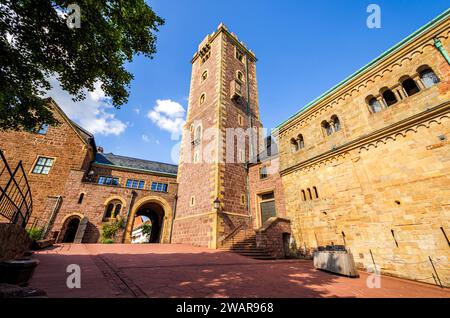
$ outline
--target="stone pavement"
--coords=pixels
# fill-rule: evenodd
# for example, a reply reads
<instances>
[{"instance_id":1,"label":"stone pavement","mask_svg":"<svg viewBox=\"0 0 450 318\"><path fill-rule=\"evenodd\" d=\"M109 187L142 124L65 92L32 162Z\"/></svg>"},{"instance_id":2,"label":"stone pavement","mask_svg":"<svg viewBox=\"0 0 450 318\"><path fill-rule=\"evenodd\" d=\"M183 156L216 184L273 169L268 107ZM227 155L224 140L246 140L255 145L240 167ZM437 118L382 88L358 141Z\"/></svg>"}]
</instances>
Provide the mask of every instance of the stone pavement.
<instances>
[{"instance_id":1,"label":"stone pavement","mask_svg":"<svg viewBox=\"0 0 450 318\"><path fill-rule=\"evenodd\" d=\"M49 297L229 297L356 297L441 297L450 298L450 290L404 280L382 276L380 289L370 289L365 285L369 274L361 273L361 278L353 279L322 272L314 269L311 261L295 260L260 261L251 259L231 253L184 245L167 245L155 244L133 245L68 245L56 245L55 247L35 253L41 263L36 270L30 286L45 290ZM78 264L81 269L81 289L70 289L66 287L66 280L69 274L65 270L69 264Z\"/></svg>"}]
</instances>

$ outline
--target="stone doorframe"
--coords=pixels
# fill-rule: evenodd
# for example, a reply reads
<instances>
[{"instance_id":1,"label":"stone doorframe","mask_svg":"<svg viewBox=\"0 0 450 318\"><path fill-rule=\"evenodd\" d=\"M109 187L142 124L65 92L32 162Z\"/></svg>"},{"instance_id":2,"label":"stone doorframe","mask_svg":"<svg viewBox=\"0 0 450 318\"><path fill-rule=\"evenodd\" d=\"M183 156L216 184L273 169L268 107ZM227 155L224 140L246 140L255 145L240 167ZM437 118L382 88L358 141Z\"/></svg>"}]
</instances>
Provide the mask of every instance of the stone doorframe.
<instances>
[{"instance_id":1,"label":"stone doorframe","mask_svg":"<svg viewBox=\"0 0 450 318\"><path fill-rule=\"evenodd\" d=\"M172 209L169 203L164 199L158 196L147 196L137 201L134 205L128 217L124 235L124 243L131 244L131 235L133 227L135 216L137 212L140 208L146 204L151 203L155 203L161 206L164 211L164 215L162 225L162 230L160 243L167 244L170 240L171 223L173 218Z\"/></svg>"},{"instance_id":2,"label":"stone doorframe","mask_svg":"<svg viewBox=\"0 0 450 318\"><path fill-rule=\"evenodd\" d=\"M67 227L69 220L75 217L79 218L81 223L81 220L85 217L83 214L76 212L64 216L61 222L61 227L59 231L58 237L56 238L56 242L61 243L64 238L65 233L67 229Z\"/></svg>"}]
</instances>

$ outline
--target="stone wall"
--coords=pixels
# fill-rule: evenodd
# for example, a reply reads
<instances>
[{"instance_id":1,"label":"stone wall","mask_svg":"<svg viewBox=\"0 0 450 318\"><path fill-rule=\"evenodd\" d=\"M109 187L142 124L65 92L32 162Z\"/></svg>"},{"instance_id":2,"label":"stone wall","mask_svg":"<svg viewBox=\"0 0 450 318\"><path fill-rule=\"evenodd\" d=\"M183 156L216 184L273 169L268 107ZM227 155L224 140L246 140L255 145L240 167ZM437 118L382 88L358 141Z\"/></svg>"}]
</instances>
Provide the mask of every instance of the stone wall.
<instances>
[{"instance_id":1,"label":"stone wall","mask_svg":"<svg viewBox=\"0 0 450 318\"><path fill-rule=\"evenodd\" d=\"M450 19L378 63L376 67L362 74L282 127L280 131L280 148L281 170L286 200L286 216L292 220L293 235L300 252L307 255L318 246L337 244L350 248L360 269L368 269L373 265L372 254L376 265L381 267L381 273L435 284L433 269L428 257L433 260L441 280L446 286L450 285L449 244L443 232L450 233L450 173L450 65L434 46L434 38L439 36L447 51L450 51L449 32ZM397 103L376 113L369 111L366 98L371 95L376 96L382 87L393 87L398 99ZM430 88L425 88L417 76L417 70L424 65L431 67L441 81ZM321 122L335 114L339 117L343 129L327 137L321 128ZM420 92L412 96L406 96L397 83L405 75L411 76L420 88ZM290 139L301 133L305 139L305 148L296 152L292 151ZM318 197L303 198L302 190L313 189L318 189Z\"/></svg>"},{"instance_id":2,"label":"stone wall","mask_svg":"<svg viewBox=\"0 0 450 318\"><path fill-rule=\"evenodd\" d=\"M279 259L288 257L291 255L290 246L290 237L291 233L290 220L283 218L273 217L268 220L264 226L256 231L256 243L258 248L263 248L272 256Z\"/></svg>"},{"instance_id":3,"label":"stone wall","mask_svg":"<svg viewBox=\"0 0 450 318\"><path fill-rule=\"evenodd\" d=\"M0 223L0 261L6 260L13 259L23 256L24 253L30 249L32 242L27 233L23 228L15 224L7 223Z\"/></svg>"}]
</instances>

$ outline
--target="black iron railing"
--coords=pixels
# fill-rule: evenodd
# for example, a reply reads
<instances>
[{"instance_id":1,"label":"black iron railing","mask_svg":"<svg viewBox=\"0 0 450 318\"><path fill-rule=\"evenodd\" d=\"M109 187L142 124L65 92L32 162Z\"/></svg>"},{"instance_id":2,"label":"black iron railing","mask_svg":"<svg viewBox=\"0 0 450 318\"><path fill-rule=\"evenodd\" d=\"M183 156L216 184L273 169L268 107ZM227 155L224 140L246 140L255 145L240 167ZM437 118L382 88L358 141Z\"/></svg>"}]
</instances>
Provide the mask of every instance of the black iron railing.
<instances>
[{"instance_id":1,"label":"black iron railing","mask_svg":"<svg viewBox=\"0 0 450 318\"><path fill-rule=\"evenodd\" d=\"M32 212L32 197L30 187L21 160L14 169L11 169L2 151L0 149L0 215L8 220L25 228Z\"/></svg>"}]
</instances>

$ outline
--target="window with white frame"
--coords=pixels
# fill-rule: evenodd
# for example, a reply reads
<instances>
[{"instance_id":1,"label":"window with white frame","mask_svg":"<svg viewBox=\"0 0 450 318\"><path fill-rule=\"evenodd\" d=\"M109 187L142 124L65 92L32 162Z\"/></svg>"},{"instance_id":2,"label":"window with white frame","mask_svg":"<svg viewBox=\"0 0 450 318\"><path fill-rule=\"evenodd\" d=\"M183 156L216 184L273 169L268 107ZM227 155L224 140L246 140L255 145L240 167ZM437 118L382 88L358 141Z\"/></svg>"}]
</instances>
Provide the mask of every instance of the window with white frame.
<instances>
[{"instance_id":1,"label":"window with white frame","mask_svg":"<svg viewBox=\"0 0 450 318\"><path fill-rule=\"evenodd\" d=\"M38 157L38 159L33 169L32 173L37 174L39 174L48 175L52 166L53 166L54 160L53 158L43 157Z\"/></svg>"},{"instance_id":2,"label":"window with white frame","mask_svg":"<svg viewBox=\"0 0 450 318\"><path fill-rule=\"evenodd\" d=\"M151 188L152 191L159 192L167 192L168 186L168 184L167 183L163 183L153 182Z\"/></svg>"}]
</instances>

